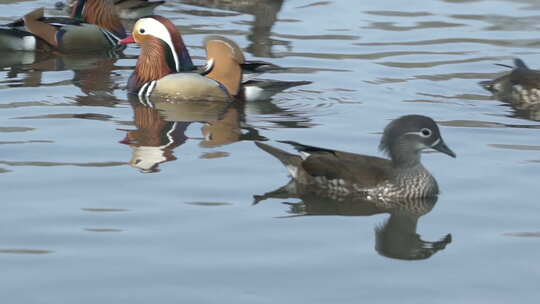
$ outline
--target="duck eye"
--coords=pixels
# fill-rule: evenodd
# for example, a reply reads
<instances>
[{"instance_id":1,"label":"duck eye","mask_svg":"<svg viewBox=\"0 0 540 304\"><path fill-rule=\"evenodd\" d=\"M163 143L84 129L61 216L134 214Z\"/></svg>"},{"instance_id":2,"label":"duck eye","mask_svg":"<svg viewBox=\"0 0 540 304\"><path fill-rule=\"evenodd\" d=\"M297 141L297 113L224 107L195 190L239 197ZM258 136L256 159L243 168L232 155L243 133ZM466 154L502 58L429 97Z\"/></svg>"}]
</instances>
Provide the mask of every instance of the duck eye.
<instances>
[{"instance_id":1,"label":"duck eye","mask_svg":"<svg viewBox=\"0 0 540 304\"><path fill-rule=\"evenodd\" d=\"M145 29L144 28L140 28L139 31L142 35L143 34L145 33Z\"/></svg>"},{"instance_id":2,"label":"duck eye","mask_svg":"<svg viewBox=\"0 0 540 304\"><path fill-rule=\"evenodd\" d=\"M420 130L420 132L423 137L427 137L431 136L432 132L430 129L424 128Z\"/></svg>"}]
</instances>

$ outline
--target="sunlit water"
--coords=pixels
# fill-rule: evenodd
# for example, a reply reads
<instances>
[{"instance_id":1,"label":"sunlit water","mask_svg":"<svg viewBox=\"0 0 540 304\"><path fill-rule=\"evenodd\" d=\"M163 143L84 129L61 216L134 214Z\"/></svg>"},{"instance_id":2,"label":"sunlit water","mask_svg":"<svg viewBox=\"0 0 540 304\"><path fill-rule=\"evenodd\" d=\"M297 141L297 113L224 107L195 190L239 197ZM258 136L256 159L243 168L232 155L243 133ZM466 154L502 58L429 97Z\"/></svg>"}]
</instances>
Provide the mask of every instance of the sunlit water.
<instances>
[{"instance_id":1,"label":"sunlit water","mask_svg":"<svg viewBox=\"0 0 540 304\"><path fill-rule=\"evenodd\" d=\"M313 84L291 88L274 96L271 101L212 112L149 108L128 100L124 88L140 49L130 46L120 58L69 56L53 57L3 53L0 75L0 178L2 199L0 217L0 295L2 303L533 303L538 302L540 274L539 258L540 242L538 171L540 167L539 116L493 99L476 82L494 77L506 69L493 63L511 64L511 58L520 57L531 66L540 68L539 5L534 1L299 1L260 1L258 8L253 1L236 1L237 5L192 0L182 4L170 1L155 12L171 19L181 30L192 55L203 64L202 41L207 34L222 34L235 40L245 49L247 58L265 60L290 69L254 77L281 80L308 80ZM404 218L400 213L364 210L356 205L333 206L303 198L268 198L253 206L254 196L270 192L288 183L287 171L279 162L256 147L252 140L293 140L313 145L375 155L382 128L392 119L410 113L429 115L439 122L445 141L459 155L455 160L439 153L424 154L423 163L436 176L443 193L435 204L428 204L417 214ZM39 6L54 7L51 1L0 1L0 21L7 22ZM419 239L437 246L429 255L412 262L390 248L415 245ZM380 236L394 233L383 249Z\"/></svg>"}]
</instances>

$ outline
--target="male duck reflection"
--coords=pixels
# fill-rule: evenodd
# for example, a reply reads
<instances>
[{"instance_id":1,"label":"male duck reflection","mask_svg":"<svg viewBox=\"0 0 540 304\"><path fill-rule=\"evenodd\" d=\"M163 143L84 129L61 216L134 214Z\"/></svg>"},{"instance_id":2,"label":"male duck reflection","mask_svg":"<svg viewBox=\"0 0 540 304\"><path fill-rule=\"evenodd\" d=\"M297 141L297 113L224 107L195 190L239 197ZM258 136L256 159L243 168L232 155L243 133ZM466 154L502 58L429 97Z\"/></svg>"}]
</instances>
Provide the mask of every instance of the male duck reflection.
<instances>
[{"instance_id":1,"label":"male duck reflection","mask_svg":"<svg viewBox=\"0 0 540 304\"><path fill-rule=\"evenodd\" d=\"M138 94L141 99L156 97L171 100L231 101L246 98L257 99L260 94L267 98L273 93L294 86L311 83L306 81L294 82L272 82L273 86L269 87L269 82L256 82L252 81L242 84L243 71L247 67L251 69L258 67L259 63L247 63L242 50L234 41L220 36L210 36L205 39L204 44L207 54L207 67L200 73L180 73L193 71L195 68L188 51L179 32L171 21L161 16L148 16L137 21L134 26L132 35L120 41L120 44L138 43L141 47L141 52L134 72L128 82L128 92Z\"/></svg>"},{"instance_id":2,"label":"male duck reflection","mask_svg":"<svg viewBox=\"0 0 540 304\"><path fill-rule=\"evenodd\" d=\"M117 42L127 35L121 21L115 12L112 3L107 0L77 0L72 9L71 18L59 17L45 17L43 8L37 9L27 14L21 19L0 28L0 50L23 51L41 51L80 52L98 51L118 48Z\"/></svg>"},{"instance_id":3,"label":"male duck reflection","mask_svg":"<svg viewBox=\"0 0 540 304\"><path fill-rule=\"evenodd\" d=\"M202 104L198 102L158 103L155 108L142 105L134 95L129 97L134 113L134 125L138 128L134 130L122 130L127 132L126 136L120 143L133 147L132 160L128 163L133 167L137 168L146 173L158 172L160 163L176 160L173 150L182 145L188 140L198 140L200 146L206 148L213 148L243 140L265 140L266 138L260 136L256 129L241 125L244 116L242 105L237 103L220 103ZM203 124L201 131L203 137L188 137L185 133L191 123ZM216 153L204 153L201 158L215 157Z\"/></svg>"},{"instance_id":4,"label":"male duck reflection","mask_svg":"<svg viewBox=\"0 0 540 304\"><path fill-rule=\"evenodd\" d=\"M442 138L435 122L429 117L418 115L407 115L394 120L385 128L379 148L390 156L390 160L377 157L356 154L308 146L293 142L284 142L291 144L302 153L302 156L294 155L262 143L255 143L262 149L279 159L289 170L298 187L313 186L324 188L331 197L346 196L353 193L362 194L368 199L396 199L430 197L438 195L439 191L436 179L421 165L420 156L422 150L432 148L453 157L457 155L447 147Z\"/></svg>"}]
</instances>

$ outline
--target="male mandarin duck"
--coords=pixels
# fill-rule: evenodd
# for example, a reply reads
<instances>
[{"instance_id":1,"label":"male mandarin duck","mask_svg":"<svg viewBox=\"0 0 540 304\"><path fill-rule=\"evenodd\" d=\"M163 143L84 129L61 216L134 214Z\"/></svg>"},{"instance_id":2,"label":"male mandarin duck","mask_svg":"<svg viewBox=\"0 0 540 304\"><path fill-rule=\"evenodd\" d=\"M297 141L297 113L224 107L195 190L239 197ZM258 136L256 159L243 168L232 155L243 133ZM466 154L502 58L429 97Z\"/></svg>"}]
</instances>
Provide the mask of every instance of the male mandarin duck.
<instances>
[{"instance_id":1,"label":"male mandarin duck","mask_svg":"<svg viewBox=\"0 0 540 304\"><path fill-rule=\"evenodd\" d=\"M164 17L155 15L139 19L134 26L132 35L118 42L122 44L138 43L141 47L141 52L134 72L128 82L128 92L137 94L144 99L156 96L168 99L183 100L198 100L229 101L234 99L255 98L260 97L267 98L281 90L294 86L308 84L308 81L287 82L279 81L249 81L243 84L241 79L245 70L256 71L278 68L277 66L259 61L246 61L242 50L234 41L220 36L210 36L205 39L204 43L207 54L207 64L204 71L200 73L180 73L196 71L188 51L178 30L170 20Z\"/></svg>"},{"instance_id":2,"label":"male mandarin duck","mask_svg":"<svg viewBox=\"0 0 540 304\"><path fill-rule=\"evenodd\" d=\"M198 73L179 73L181 72L192 71L194 67L188 52L178 31L169 20L160 16L153 16L139 19L134 26L132 35L120 41L121 44L138 43L141 47L141 52L134 72L128 80L128 92L137 94L141 97L155 97L178 100L194 100L227 101L231 100L238 95L242 79L242 70L240 65L245 60L242 52L233 41L219 36L210 36L205 39L205 46L207 54L208 64L206 75L202 75Z\"/></svg>"},{"instance_id":3,"label":"male mandarin duck","mask_svg":"<svg viewBox=\"0 0 540 304\"><path fill-rule=\"evenodd\" d=\"M241 66L245 59L242 51L234 42L226 38L218 36L210 36L206 38L204 43L207 54L208 65L204 75L197 73L179 73L193 70L194 66L180 34L170 20L160 16L150 16L138 20L134 26L132 35L120 41L121 44L138 43L141 47L141 53L138 59L136 67L128 82L128 91L145 97L156 96L169 99L186 100L230 101L239 95L243 72Z\"/></svg>"},{"instance_id":4,"label":"male mandarin duck","mask_svg":"<svg viewBox=\"0 0 540 304\"><path fill-rule=\"evenodd\" d=\"M117 42L126 36L125 30L110 1L106 0L78 0L72 9L71 18L55 17L45 17L43 8L37 9L27 14L21 19L0 28L0 50L23 51L40 51L83 52L106 50L118 47Z\"/></svg>"},{"instance_id":5,"label":"male mandarin duck","mask_svg":"<svg viewBox=\"0 0 540 304\"><path fill-rule=\"evenodd\" d=\"M418 115L407 115L394 120L385 128L379 148L391 157L388 159L308 146L293 142L286 142L301 152L301 156L291 154L263 143L256 143L258 147L272 155L282 162L290 172L297 185L301 187L312 187L325 189L329 196L338 198L353 195L364 195L366 199L403 199L429 197L437 196L439 192L436 180L423 166L420 161L421 151L425 149L434 149L453 157L457 155L447 147L442 138L437 124L429 117Z\"/></svg>"}]
</instances>

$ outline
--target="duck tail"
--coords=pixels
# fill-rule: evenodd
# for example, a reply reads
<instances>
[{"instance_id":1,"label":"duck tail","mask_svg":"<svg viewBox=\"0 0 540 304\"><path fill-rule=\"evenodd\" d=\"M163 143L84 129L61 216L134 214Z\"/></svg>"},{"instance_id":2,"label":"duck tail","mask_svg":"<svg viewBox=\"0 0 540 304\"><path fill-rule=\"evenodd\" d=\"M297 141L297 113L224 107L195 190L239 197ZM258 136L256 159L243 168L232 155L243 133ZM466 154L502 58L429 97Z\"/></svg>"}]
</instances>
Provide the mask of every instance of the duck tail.
<instances>
[{"instance_id":1,"label":"duck tail","mask_svg":"<svg viewBox=\"0 0 540 304\"><path fill-rule=\"evenodd\" d=\"M524 61L518 58L514 59L514 64L516 68L518 68L529 69L525 63L524 62Z\"/></svg>"},{"instance_id":2,"label":"duck tail","mask_svg":"<svg viewBox=\"0 0 540 304\"><path fill-rule=\"evenodd\" d=\"M282 150L260 142L255 142L256 145L261 149L275 157L280 161L286 166L288 167L292 167L296 168L300 167L302 160L300 156L293 154L287 152Z\"/></svg>"},{"instance_id":3,"label":"duck tail","mask_svg":"<svg viewBox=\"0 0 540 304\"><path fill-rule=\"evenodd\" d=\"M495 65L511 69L515 68L514 67L509 65L497 63Z\"/></svg>"}]
</instances>

